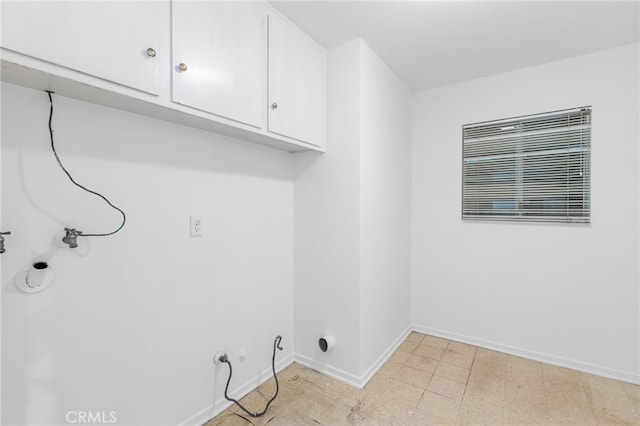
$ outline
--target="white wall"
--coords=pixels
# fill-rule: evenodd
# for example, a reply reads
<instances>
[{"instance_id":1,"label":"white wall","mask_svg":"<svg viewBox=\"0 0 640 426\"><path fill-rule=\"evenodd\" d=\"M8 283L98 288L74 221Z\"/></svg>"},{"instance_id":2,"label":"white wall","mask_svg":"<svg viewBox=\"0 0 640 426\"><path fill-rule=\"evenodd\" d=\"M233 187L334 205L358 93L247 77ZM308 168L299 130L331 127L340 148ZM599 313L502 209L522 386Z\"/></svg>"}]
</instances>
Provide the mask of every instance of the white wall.
<instances>
[{"instance_id":1,"label":"white wall","mask_svg":"<svg viewBox=\"0 0 640 426\"><path fill-rule=\"evenodd\" d=\"M2 315L2 292L0 289L0 424L3 418L2 411L3 413L2 406L3 387L2 368L2 355L3 351L2 338L2 329L1 325ZM0 231L9 232L3 228L2 221L2 198L0 193ZM2 155L1 142L0 145L0 192L2 187ZM2 282L2 256L0 253L0 285ZM2 120L0 120L0 136L2 133ZM0 101L0 118L2 113L2 104Z\"/></svg>"},{"instance_id":2,"label":"white wall","mask_svg":"<svg viewBox=\"0 0 640 426\"><path fill-rule=\"evenodd\" d=\"M294 197L295 225L295 262L294 319L296 354L302 361L347 380L358 381L360 341L359 295L360 205L360 84L360 42L357 40L327 51L327 153L321 154L311 152L295 154L295 193ZM317 340L325 333L329 333L337 339L337 349L326 353L320 351Z\"/></svg>"},{"instance_id":3,"label":"white wall","mask_svg":"<svg viewBox=\"0 0 640 426\"><path fill-rule=\"evenodd\" d=\"M248 353L245 363L235 362L232 389L256 385L259 373L269 369L274 336L282 333L285 351L277 359L290 361L293 349L293 199L292 162L290 154L205 132L56 96L54 119L56 146L63 161L76 180L103 193L127 212L127 224L121 232L109 238L82 238L76 250L56 248L51 241L67 225L88 232L106 232L118 226L119 216L98 199L72 186L58 167L50 150L47 123L49 108L46 93L2 84L2 190L3 226L13 231L10 248L2 257L3 424L66 424L66 411L115 412L119 424L171 424L204 422L214 411L213 403L222 399L227 370L212 365L213 352L225 348L234 361L242 348ZM20 269L36 260L47 260L56 272L56 283L42 294L25 295L14 287L13 278ZM189 238L189 215L203 216L204 237Z\"/></svg>"},{"instance_id":4,"label":"white wall","mask_svg":"<svg viewBox=\"0 0 640 426\"><path fill-rule=\"evenodd\" d=\"M411 321L410 249L411 161L411 94L407 87L388 67L366 43L361 44L361 157L360 161L361 197L360 245L361 285L361 374L374 365L375 361L403 335Z\"/></svg>"},{"instance_id":5,"label":"white wall","mask_svg":"<svg viewBox=\"0 0 640 426\"><path fill-rule=\"evenodd\" d=\"M410 95L406 87L362 40L355 40L327 51L327 154L310 153L295 154L295 325L296 355L302 362L357 385L364 383L373 369L388 355L410 324L409 233L410 215ZM324 332L335 336L337 344L333 351L322 353L318 347L318 339Z\"/></svg>"},{"instance_id":6,"label":"white wall","mask_svg":"<svg viewBox=\"0 0 640 426\"><path fill-rule=\"evenodd\" d=\"M413 320L423 330L470 342L630 381L639 381L640 338L638 197L639 83L638 45L637 44L414 94L413 127L413 223L412 282ZM587 226L461 222L461 125L468 123L567 108L593 105L592 144L592 223Z\"/></svg>"}]
</instances>

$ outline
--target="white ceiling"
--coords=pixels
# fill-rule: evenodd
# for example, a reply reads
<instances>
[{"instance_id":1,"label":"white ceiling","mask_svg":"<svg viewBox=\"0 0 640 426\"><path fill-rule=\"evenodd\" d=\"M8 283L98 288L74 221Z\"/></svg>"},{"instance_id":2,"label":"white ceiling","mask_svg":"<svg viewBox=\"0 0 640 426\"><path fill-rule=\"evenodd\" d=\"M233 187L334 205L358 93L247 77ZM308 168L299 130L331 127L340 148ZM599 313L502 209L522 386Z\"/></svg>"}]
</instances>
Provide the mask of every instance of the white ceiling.
<instances>
[{"instance_id":1,"label":"white ceiling","mask_svg":"<svg viewBox=\"0 0 640 426\"><path fill-rule=\"evenodd\" d=\"M269 1L273 6L323 46L329 48L359 37L364 39L405 82L412 90L420 90L490 75L636 42L640 40L640 1L424 1Z\"/></svg>"}]
</instances>

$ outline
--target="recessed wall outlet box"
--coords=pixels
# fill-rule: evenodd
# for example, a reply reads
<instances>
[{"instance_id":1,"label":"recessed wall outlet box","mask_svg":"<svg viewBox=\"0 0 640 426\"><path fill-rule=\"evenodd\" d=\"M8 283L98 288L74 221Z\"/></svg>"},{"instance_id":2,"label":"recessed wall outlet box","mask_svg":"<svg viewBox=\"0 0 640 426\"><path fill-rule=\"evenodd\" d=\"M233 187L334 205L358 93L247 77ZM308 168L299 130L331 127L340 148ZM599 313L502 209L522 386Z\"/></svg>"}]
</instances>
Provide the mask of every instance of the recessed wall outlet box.
<instances>
[{"instance_id":1,"label":"recessed wall outlet box","mask_svg":"<svg viewBox=\"0 0 640 426\"><path fill-rule=\"evenodd\" d=\"M202 217L200 216L191 216L190 219L190 233L191 237L195 237L204 235L203 234L202 229Z\"/></svg>"}]
</instances>

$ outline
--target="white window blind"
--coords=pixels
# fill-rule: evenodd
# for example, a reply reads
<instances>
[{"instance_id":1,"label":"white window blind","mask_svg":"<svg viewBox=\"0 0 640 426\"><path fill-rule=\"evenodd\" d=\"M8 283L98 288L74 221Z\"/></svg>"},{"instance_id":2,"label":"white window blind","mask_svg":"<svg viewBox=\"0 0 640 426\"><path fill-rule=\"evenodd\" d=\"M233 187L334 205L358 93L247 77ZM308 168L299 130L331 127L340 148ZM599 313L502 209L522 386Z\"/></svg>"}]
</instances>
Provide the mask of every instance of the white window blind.
<instances>
[{"instance_id":1,"label":"white window blind","mask_svg":"<svg viewBox=\"0 0 640 426\"><path fill-rule=\"evenodd\" d=\"M462 219L570 222L588 223L590 219L590 161L591 139L591 106L574 109L467 125L463 126L463 184Z\"/></svg>"}]
</instances>

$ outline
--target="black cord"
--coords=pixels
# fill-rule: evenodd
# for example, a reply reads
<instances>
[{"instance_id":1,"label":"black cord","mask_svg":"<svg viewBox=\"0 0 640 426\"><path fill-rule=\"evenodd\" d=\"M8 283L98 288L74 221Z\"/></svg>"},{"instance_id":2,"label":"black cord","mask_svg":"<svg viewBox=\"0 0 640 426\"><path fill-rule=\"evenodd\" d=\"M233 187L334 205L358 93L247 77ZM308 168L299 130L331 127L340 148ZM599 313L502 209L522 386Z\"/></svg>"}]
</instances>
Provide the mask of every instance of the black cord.
<instances>
[{"instance_id":1,"label":"black cord","mask_svg":"<svg viewBox=\"0 0 640 426\"><path fill-rule=\"evenodd\" d=\"M279 390L279 385L275 368L275 362L276 348L283 351L283 349L280 345L282 338L281 336L277 336L274 341L272 360L272 370L276 385L276 390L274 395L267 403L263 411L259 413L253 413L249 411L241 404L236 400L228 396L228 388L231 380L232 374L232 366L226 355L219 360L229 365L229 376L225 388L225 398L228 400L233 402L237 405L246 413L252 417L259 417L264 415L267 411L271 403L274 401L278 394Z\"/></svg>"},{"instance_id":2,"label":"black cord","mask_svg":"<svg viewBox=\"0 0 640 426\"><path fill-rule=\"evenodd\" d=\"M50 103L50 112L48 124L51 143L51 148L58 163L61 168L73 184L87 192L88 192L101 198L111 207L121 213L122 217L122 224L115 230L108 233L78 233L77 236L87 237L88 236L107 236L115 234L123 228L126 222L126 216L123 210L114 205L103 195L95 191L91 190L76 182L69 172L66 169L63 165L59 157L55 148L52 125L53 111L52 91L47 91Z\"/></svg>"}]
</instances>

